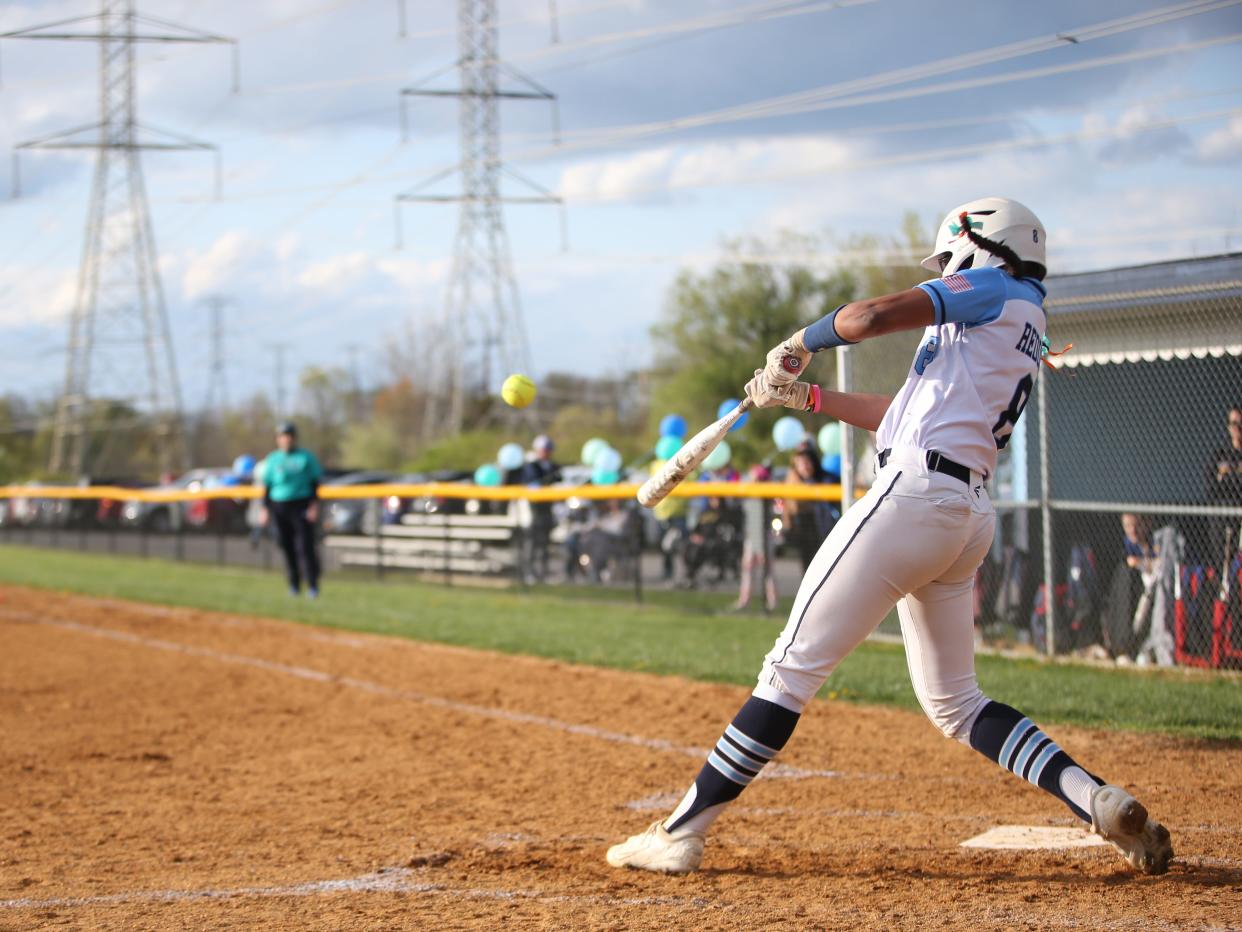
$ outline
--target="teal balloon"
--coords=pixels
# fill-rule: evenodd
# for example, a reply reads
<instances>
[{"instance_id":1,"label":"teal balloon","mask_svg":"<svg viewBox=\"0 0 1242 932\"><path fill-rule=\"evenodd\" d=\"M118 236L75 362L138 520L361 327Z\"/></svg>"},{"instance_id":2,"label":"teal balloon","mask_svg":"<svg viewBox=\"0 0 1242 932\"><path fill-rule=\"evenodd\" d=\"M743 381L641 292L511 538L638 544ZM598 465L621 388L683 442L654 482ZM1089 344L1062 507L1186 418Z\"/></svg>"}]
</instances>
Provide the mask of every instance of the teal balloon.
<instances>
[{"instance_id":1,"label":"teal balloon","mask_svg":"<svg viewBox=\"0 0 1242 932\"><path fill-rule=\"evenodd\" d=\"M597 468L592 471L592 483L595 485L611 485L617 483L620 478L618 470L608 470Z\"/></svg>"},{"instance_id":2,"label":"teal balloon","mask_svg":"<svg viewBox=\"0 0 1242 932\"><path fill-rule=\"evenodd\" d=\"M508 471L515 470L521 467L525 461L525 455L523 449L519 444L510 442L503 445L499 450L497 461L501 469Z\"/></svg>"},{"instance_id":3,"label":"teal balloon","mask_svg":"<svg viewBox=\"0 0 1242 932\"><path fill-rule=\"evenodd\" d=\"M722 440L716 447L704 460L702 464L703 468L707 470L712 471L723 468L730 462L732 453L731 449L727 441Z\"/></svg>"},{"instance_id":4,"label":"teal balloon","mask_svg":"<svg viewBox=\"0 0 1242 932\"><path fill-rule=\"evenodd\" d=\"M583 465L593 466L598 455L611 447L606 440L596 437L588 440L583 446L581 453L581 461Z\"/></svg>"},{"instance_id":5,"label":"teal balloon","mask_svg":"<svg viewBox=\"0 0 1242 932\"><path fill-rule=\"evenodd\" d=\"M822 427L818 433L817 441L820 450L826 456L837 455L841 454L841 426L839 422L829 422Z\"/></svg>"},{"instance_id":6,"label":"teal balloon","mask_svg":"<svg viewBox=\"0 0 1242 932\"><path fill-rule=\"evenodd\" d=\"M658 459L666 461L674 457L680 449L682 444L679 438L671 436L663 436L657 443L655 449L655 454Z\"/></svg>"},{"instance_id":7,"label":"teal balloon","mask_svg":"<svg viewBox=\"0 0 1242 932\"><path fill-rule=\"evenodd\" d=\"M796 418L792 416L784 416L775 423L773 429L773 440L778 450L782 452L792 451L806 437L806 431L802 423Z\"/></svg>"},{"instance_id":8,"label":"teal balloon","mask_svg":"<svg viewBox=\"0 0 1242 932\"><path fill-rule=\"evenodd\" d=\"M499 469L496 465L490 464L486 464L477 468L474 474L474 481L476 485L484 487L496 487L501 485L502 477Z\"/></svg>"},{"instance_id":9,"label":"teal balloon","mask_svg":"<svg viewBox=\"0 0 1242 932\"><path fill-rule=\"evenodd\" d=\"M739 399L730 398L721 403L717 412L717 418L720 419L731 413L741 402ZM749 412L742 415L729 429L730 433L743 427L747 422L749 418Z\"/></svg>"}]
</instances>

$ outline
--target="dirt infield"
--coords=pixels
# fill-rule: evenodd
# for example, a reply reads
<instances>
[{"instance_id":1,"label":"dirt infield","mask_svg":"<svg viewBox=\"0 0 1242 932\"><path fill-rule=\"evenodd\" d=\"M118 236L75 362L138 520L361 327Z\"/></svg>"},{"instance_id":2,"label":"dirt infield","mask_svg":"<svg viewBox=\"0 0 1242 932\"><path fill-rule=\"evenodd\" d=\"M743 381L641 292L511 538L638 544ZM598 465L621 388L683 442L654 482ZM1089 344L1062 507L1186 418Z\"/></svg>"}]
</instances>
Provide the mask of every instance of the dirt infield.
<instances>
[{"instance_id":1,"label":"dirt infield","mask_svg":"<svg viewBox=\"0 0 1242 932\"><path fill-rule=\"evenodd\" d=\"M643 827L676 800L746 690L237 617L6 588L0 595L0 928L232 929L597 928L1073 928L1096 929L1239 928L1242 921L1242 748L1054 727L1059 742L1100 774L1129 784L1171 828L1179 857L1165 878L1138 877L1104 847L1031 852L965 849L958 843L998 824L1069 825L1063 807L902 711L824 702L807 713L773 777L759 780L719 824L697 875L675 878L610 870L601 858L607 844Z\"/></svg>"}]
</instances>

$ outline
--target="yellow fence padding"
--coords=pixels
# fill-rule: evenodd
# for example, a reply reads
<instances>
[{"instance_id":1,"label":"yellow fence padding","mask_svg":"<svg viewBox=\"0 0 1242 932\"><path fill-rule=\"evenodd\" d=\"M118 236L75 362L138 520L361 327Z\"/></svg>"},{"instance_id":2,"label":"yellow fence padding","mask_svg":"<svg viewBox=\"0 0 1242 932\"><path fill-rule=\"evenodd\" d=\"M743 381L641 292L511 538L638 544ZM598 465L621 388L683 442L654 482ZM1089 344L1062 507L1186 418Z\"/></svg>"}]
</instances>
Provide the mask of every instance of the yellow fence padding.
<instances>
[{"instance_id":1,"label":"yellow fence padding","mask_svg":"<svg viewBox=\"0 0 1242 932\"><path fill-rule=\"evenodd\" d=\"M320 486L319 497L325 500L386 498L392 496L404 498L431 497L502 501L523 499L533 502L553 502L571 499L633 499L640 487L635 484L596 486L529 488L522 486L486 487L457 483L385 484L343 486ZM195 491L139 489L105 486L0 486L0 499L105 499L159 503L219 499L259 499L263 493L259 486L214 487ZM778 498L840 502L841 486L837 484L813 485L781 483L684 482L672 491L672 497Z\"/></svg>"}]
</instances>

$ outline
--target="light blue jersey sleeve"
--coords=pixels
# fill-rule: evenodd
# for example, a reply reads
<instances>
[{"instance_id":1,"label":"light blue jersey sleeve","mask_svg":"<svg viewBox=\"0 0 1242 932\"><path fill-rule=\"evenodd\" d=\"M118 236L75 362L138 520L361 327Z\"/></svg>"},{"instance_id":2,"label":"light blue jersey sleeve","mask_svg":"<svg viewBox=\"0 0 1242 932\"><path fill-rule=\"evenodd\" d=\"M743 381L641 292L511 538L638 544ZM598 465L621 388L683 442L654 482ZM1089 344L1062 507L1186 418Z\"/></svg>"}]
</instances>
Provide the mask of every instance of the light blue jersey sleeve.
<instances>
[{"instance_id":1,"label":"light blue jersey sleeve","mask_svg":"<svg viewBox=\"0 0 1242 932\"><path fill-rule=\"evenodd\" d=\"M937 326L947 323L963 323L969 325L977 325L987 323L998 318L1008 297L1008 275L997 268L987 267L967 270L917 285L931 297L935 309Z\"/></svg>"}]
</instances>

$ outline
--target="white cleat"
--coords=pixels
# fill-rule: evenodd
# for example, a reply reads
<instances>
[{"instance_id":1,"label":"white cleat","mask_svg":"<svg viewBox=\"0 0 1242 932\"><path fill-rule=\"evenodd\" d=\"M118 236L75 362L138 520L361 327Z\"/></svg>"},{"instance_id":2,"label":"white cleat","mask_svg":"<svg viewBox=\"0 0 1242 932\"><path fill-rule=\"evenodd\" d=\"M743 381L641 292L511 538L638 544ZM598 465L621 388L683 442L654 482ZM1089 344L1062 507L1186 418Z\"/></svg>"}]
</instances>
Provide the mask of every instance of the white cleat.
<instances>
[{"instance_id":1,"label":"white cleat","mask_svg":"<svg viewBox=\"0 0 1242 932\"><path fill-rule=\"evenodd\" d=\"M1092 830L1115 846L1135 869L1152 875L1165 873L1174 855L1168 830L1161 824L1149 818L1146 808L1126 791L1118 786L1104 785L1094 791L1091 801Z\"/></svg>"},{"instance_id":2,"label":"white cleat","mask_svg":"<svg viewBox=\"0 0 1242 932\"><path fill-rule=\"evenodd\" d=\"M609 848L606 861L615 868L632 868L658 872L680 874L696 870L700 866L705 838L704 833L681 829L670 833L664 829L661 821L656 821L643 832Z\"/></svg>"}]
</instances>

